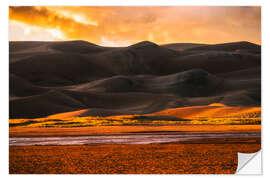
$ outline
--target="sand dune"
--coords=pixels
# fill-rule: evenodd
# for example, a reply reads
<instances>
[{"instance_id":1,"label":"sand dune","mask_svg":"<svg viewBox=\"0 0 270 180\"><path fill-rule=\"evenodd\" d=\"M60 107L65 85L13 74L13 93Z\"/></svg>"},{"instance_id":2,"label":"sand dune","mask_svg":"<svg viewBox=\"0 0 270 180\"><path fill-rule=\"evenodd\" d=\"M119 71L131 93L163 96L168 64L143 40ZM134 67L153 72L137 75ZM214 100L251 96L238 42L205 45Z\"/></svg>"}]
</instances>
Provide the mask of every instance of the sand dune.
<instances>
[{"instance_id":1,"label":"sand dune","mask_svg":"<svg viewBox=\"0 0 270 180\"><path fill-rule=\"evenodd\" d=\"M91 43L90 43L86 41L65 41L63 42L53 42L50 46L51 49L67 53L78 53L76 54L84 53L82 54L96 53L103 52L109 50L115 49L116 48L98 46L98 45Z\"/></svg>"},{"instance_id":2,"label":"sand dune","mask_svg":"<svg viewBox=\"0 0 270 180\"><path fill-rule=\"evenodd\" d=\"M10 73L9 80L9 82L10 92L9 92L11 97L14 96L29 96L37 94L40 94L46 92L46 89L44 88L39 87L34 85L27 81L15 75Z\"/></svg>"},{"instance_id":3,"label":"sand dune","mask_svg":"<svg viewBox=\"0 0 270 180\"><path fill-rule=\"evenodd\" d=\"M92 111L93 114L103 115L126 114L135 114L154 112L157 110L165 109L171 107L175 107L175 102L180 106L184 106L181 103L181 98L175 99L175 96L146 93L91 93L87 92L67 91L51 91L51 92L26 98L21 98L13 100L10 100L10 118L19 118L42 117L58 113L71 111L83 109L88 108L95 108L94 112ZM111 108L113 111L112 113Z\"/></svg>"},{"instance_id":4,"label":"sand dune","mask_svg":"<svg viewBox=\"0 0 270 180\"><path fill-rule=\"evenodd\" d=\"M241 50L245 51L249 50L253 52L256 51L260 52L261 47L260 46L249 42L243 41L239 42L237 42L225 43L212 45L202 46L191 48L188 50L193 51L203 50L210 51L241 51Z\"/></svg>"},{"instance_id":5,"label":"sand dune","mask_svg":"<svg viewBox=\"0 0 270 180\"><path fill-rule=\"evenodd\" d=\"M171 117L169 116L176 117L182 119L206 118L218 118L222 117L224 118L228 117L235 118L241 118L245 117L256 118L261 116L260 111L261 113L261 107L237 107L227 106L221 103L213 103L206 106L195 106L176 108L172 108L153 113L149 114L148 113L146 117L150 117L154 115L153 117L163 116L166 117ZM99 116L93 114L98 112L101 110L95 109L83 109L81 110L68 112L56 114L46 117L50 119L59 118L82 117L91 116ZM111 110L110 114L111 113L116 112L118 115L117 110ZM136 118L142 118L145 116L139 116Z\"/></svg>"},{"instance_id":6,"label":"sand dune","mask_svg":"<svg viewBox=\"0 0 270 180\"><path fill-rule=\"evenodd\" d=\"M81 109L86 107L85 105L75 99L74 99L69 96L68 96L63 93L55 91L50 92L39 95L31 96L26 98L26 97L20 99L10 100L9 106L10 114L10 118L15 118L19 117L23 118L32 117L41 117L47 115L63 112L76 110L77 109Z\"/></svg>"},{"instance_id":7,"label":"sand dune","mask_svg":"<svg viewBox=\"0 0 270 180\"><path fill-rule=\"evenodd\" d=\"M106 92L138 92L161 93L168 93L176 95L183 97L204 96L212 93L217 91L219 86L222 86L224 80L223 80L200 69L194 69L182 72L174 74L163 76L115 76L107 78L76 86L71 88L73 90L87 91Z\"/></svg>"},{"instance_id":8,"label":"sand dune","mask_svg":"<svg viewBox=\"0 0 270 180\"><path fill-rule=\"evenodd\" d=\"M213 107L207 105L214 103L221 103L227 106L242 107L249 107L260 106L261 97L260 90L260 46L247 42L241 42L212 45L180 43L164 45L160 46L154 43L145 41L126 47L113 48L100 46L84 41L68 41L64 42L10 42L10 118L38 118L61 113L79 111L82 116L105 116L129 114L144 114L153 113L172 108L182 108L193 106Z\"/></svg>"},{"instance_id":9,"label":"sand dune","mask_svg":"<svg viewBox=\"0 0 270 180\"><path fill-rule=\"evenodd\" d=\"M230 79L259 79L260 81L261 77L261 68L259 67L254 67L246 69L230 72L222 74L218 74L218 76L223 78Z\"/></svg>"},{"instance_id":10,"label":"sand dune","mask_svg":"<svg viewBox=\"0 0 270 180\"><path fill-rule=\"evenodd\" d=\"M59 119L75 117L79 117L96 116L107 116L118 115L125 114L120 110L113 110L97 108L92 108L90 109L85 109L74 111L61 113L48 116L47 118L52 119ZM134 113L135 115L135 112Z\"/></svg>"},{"instance_id":11,"label":"sand dune","mask_svg":"<svg viewBox=\"0 0 270 180\"><path fill-rule=\"evenodd\" d=\"M177 57L173 59L174 64L171 64L175 67L170 67L173 69L177 68L182 71L187 70L194 68L200 68L214 74L225 73L242 70L245 69L257 67L260 67L260 56L253 54L245 54L237 52L214 51L206 51L202 52L195 52L189 55Z\"/></svg>"},{"instance_id":12,"label":"sand dune","mask_svg":"<svg viewBox=\"0 0 270 180\"><path fill-rule=\"evenodd\" d=\"M170 44L166 44L161 46L168 48L169 49L170 49L178 51L182 51L193 48L198 47L204 46L205 44L189 43L172 43Z\"/></svg>"},{"instance_id":13,"label":"sand dune","mask_svg":"<svg viewBox=\"0 0 270 180\"><path fill-rule=\"evenodd\" d=\"M211 104L213 105L205 106L193 106L189 107L179 108L170 109L154 113L156 115L163 115L189 119L198 118L207 118L228 117L238 117L249 116L260 117L261 108L259 107L238 107L220 106L220 104L216 105Z\"/></svg>"}]
</instances>

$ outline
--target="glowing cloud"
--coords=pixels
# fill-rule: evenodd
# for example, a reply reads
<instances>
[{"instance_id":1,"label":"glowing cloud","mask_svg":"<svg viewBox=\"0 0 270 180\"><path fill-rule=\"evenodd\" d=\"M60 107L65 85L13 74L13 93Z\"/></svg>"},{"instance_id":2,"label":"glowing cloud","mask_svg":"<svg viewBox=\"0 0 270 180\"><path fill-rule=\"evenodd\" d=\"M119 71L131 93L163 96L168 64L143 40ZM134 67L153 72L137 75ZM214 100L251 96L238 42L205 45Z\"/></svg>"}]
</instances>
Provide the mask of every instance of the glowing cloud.
<instances>
[{"instance_id":1,"label":"glowing cloud","mask_svg":"<svg viewBox=\"0 0 270 180\"><path fill-rule=\"evenodd\" d=\"M132 44L144 40L149 40L160 44L180 42L211 43L209 44L237 41L248 41L261 44L261 11L260 7L201 7L76 7L54 6L42 7L30 7L16 6L10 8L10 40L76 40L80 39L103 45L114 46ZM18 26L23 30L22 35L18 30ZM45 35L36 36L35 34L43 34ZM20 23L25 25L17 25Z\"/></svg>"}]
</instances>

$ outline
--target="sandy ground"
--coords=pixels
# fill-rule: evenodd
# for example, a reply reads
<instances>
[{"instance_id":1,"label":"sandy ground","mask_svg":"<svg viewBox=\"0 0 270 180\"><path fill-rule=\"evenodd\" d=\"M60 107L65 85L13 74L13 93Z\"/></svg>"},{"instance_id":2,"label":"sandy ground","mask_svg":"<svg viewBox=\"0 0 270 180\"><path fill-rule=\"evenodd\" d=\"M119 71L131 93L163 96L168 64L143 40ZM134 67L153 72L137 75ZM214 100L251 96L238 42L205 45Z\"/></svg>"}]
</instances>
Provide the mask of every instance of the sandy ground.
<instances>
[{"instance_id":1,"label":"sandy ground","mask_svg":"<svg viewBox=\"0 0 270 180\"><path fill-rule=\"evenodd\" d=\"M138 145L107 145L85 146L11 146L9 150L9 170L10 174L98 174L234 174L237 168L237 152L250 153L260 150L260 144L254 143L240 144L236 143L220 144L160 144Z\"/></svg>"},{"instance_id":2,"label":"sandy ground","mask_svg":"<svg viewBox=\"0 0 270 180\"><path fill-rule=\"evenodd\" d=\"M126 133L130 132L151 131L169 131L192 132L235 132L233 131L242 132L246 132L244 131L250 132L261 131L261 125L176 125L174 126L103 126L83 127L61 128L29 128L13 127L9 128L9 133L10 137L27 136L39 136L37 137L44 136L71 136L84 135L104 133Z\"/></svg>"},{"instance_id":3,"label":"sandy ground","mask_svg":"<svg viewBox=\"0 0 270 180\"><path fill-rule=\"evenodd\" d=\"M237 167L237 152L248 153L257 152L261 147L261 138L242 139L236 138L219 138L217 139L194 140L178 143L137 145L133 144L125 145L82 145L60 146L9 146L9 170L11 174L165 174L226 174L230 174L234 173ZM57 136L88 135L93 134L106 133L147 132L185 131L216 132L260 132L261 125L183 125L179 126L115 126L75 128L10 128L10 137L28 137Z\"/></svg>"}]
</instances>

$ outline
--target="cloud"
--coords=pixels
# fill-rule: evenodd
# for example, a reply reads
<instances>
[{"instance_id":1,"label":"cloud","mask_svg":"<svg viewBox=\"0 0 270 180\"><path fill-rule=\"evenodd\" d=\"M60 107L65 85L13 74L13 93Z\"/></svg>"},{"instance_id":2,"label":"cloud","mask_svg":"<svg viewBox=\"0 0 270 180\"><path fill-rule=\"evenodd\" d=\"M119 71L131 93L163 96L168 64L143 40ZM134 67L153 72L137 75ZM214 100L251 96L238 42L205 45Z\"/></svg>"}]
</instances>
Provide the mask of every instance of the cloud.
<instances>
[{"instance_id":1,"label":"cloud","mask_svg":"<svg viewBox=\"0 0 270 180\"><path fill-rule=\"evenodd\" d=\"M58 15L54 11L50 11L45 7L39 7L39 8L27 6L28 7L21 6L17 6L19 7L10 7L10 19L13 20L19 21L29 25L34 26L45 28L60 30L68 39L89 39L89 38L96 42L97 42L99 34L97 29L96 26L90 24L86 24L80 23L75 20L74 19Z\"/></svg>"},{"instance_id":2,"label":"cloud","mask_svg":"<svg viewBox=\"0 0 270 180\"><path fill-rule=\"evenodd\" d=\"M218 43L232 41L242 41L242 40L260 43L261 39L261 7L209 7L211 6L195 7L172 6L166 7L111 7L95 7L77 6L69 7L61 6L33 7L29 6L25 7L19 6L14 7L10 7L10 20L18 21L29 25L44 28L60 30L64 35L64 40L75 39L80 39L89 41L99 44L104 44L104 39L112 44L126 44L126 42L134 43L144 40L151 40L157 43L188 42L213 43Z\"/></svg>"}]
</instances>

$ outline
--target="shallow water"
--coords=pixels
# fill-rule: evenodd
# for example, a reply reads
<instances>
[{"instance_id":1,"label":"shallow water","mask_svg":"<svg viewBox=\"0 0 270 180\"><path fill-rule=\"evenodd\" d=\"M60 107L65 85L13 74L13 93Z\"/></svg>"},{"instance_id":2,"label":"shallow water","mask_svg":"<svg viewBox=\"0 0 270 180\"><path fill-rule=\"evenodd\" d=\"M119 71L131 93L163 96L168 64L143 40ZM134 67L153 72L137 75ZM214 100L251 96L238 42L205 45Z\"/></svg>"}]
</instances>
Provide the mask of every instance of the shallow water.
<instances>
[{"instance_id":1,"label":"shallow water","mask_svg":"<svg viewBox=\"0 0 270 180\"><path fill-rule=\"evenodd\" d=\"M197 132L187 132L171 133L167 132L162 134L152 133L135 133L115 134L111 135L105 134L101 135L77 136L51 137L15 137L9 138L9 145L12 146L38 145L84 145L107 144L149 144L164 143L183 142L193 140L203 139L220 138L256 138L260 137L260 132L228 132L218 133L208 132L210 133L204 132L205 133Z\"/></svg>"}]
</instances>

